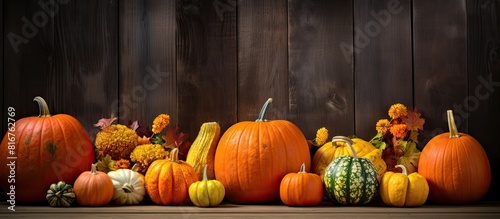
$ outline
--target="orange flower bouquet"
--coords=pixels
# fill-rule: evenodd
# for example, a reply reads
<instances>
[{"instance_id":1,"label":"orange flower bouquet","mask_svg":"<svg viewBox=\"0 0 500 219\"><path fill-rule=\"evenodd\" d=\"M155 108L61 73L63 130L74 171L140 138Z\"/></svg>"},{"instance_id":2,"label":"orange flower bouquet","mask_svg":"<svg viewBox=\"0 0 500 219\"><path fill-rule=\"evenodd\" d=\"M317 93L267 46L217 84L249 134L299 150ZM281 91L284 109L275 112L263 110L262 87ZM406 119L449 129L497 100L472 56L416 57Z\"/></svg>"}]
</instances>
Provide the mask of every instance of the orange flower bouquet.
<instances>
[{"instance_id":1,"label":"orange flower bouquet","mask_svg":"<svg viewBox=\"0 0 500 219\"><path fill-rule=\"evenodd\" d=\"M395 166L399 164L405 166L409 174L418 170L418 162L420 154L421 153L417 147L419 131L423 130L423 126L426 121L421 117L421 113L416 109L407 108L405 105L398 103L391 106L388 112L390 119L380 119L376 124L377 133L370 141L374 146L382 150L383 154L382 158L383 158L387 165L387 171L393 171L400 172Z\"/></svg>"}]
</instances>

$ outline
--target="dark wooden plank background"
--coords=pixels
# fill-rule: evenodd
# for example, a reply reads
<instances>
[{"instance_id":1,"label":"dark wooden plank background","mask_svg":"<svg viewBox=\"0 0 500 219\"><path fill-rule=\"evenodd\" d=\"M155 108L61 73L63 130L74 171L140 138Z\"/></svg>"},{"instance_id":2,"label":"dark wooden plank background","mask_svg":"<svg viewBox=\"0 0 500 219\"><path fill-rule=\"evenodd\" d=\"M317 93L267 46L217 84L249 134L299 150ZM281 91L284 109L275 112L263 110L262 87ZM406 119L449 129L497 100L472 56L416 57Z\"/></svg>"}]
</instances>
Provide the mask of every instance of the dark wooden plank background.
<instances>
[{"instance_id":1,"label":"dark wooden plank background","mask_svg":"<svg viewBox=\"0 0 500 219\"><path fill-rule=\"evenodd\" d=\"M448 130L445 114L447 109L453 109L456 116L455 120L460 131L467 132L467 118L458 117L458 111L455 105L463 105L464 98L468 96L467 77L467 30L465 0L456 1L452 0L438 2L429 0L414 1L414 60L415 82L414 99L415 105L421 109L425 113L427 129L422 133L422 143L426 142L436 134ZM461 110L467 111L465 107L460 107ZM431 56L428 54L436 54Z\"/></svg>"},{"instance_id":2,"label":"dark wooden plank background","mask_svg":"<svg viewBox=\"0 0 500 219\"><path fill-rule=\"evenodd\" d=\"M494 124L500 120L499 110L500 108L500 94L498 91L500 79L500 37L499 33L500 27L500 19L497 17L500 10L500 5L499 1L487 1L469 0L467 3L467 48L468 52L467 59L468 95L470 100L468 111L468 129L469 133L480 141L489 157L490 164L494 170L500 166L500 147L495 147L495 133L500 133L500 127ZM484 81L490 81L490 77L492 81L497 82L495 88L485 89ZM489 195L500 194L500 189L496 186L490 186ZM493 180L491 185L498 185L500 181L498 174ZM475 90L480 88L479 92Z\"/></svg>"},{"instance_id":3,"label":"dark wooden plank background","mask_svg":"<svg viewBox=\"0 0 500 219\"><path fill-rule=\"evenodd\" d=\"M288 29L289 45L288 51L289 61L290 101L293 107L290 112L293 121L301 126L307 136L314 136L315 130L323 126L328 128L331 135L351 135L354 131L354 97L352 53L344 53L338 45L352 45L352 1L347 1L311 0L307 1L299 0L294 0L288 2L288 19L289 25ZM335 17L330 15L335 13Z\"/></svg>"},{"instance_id":4,"label":"dark wooden plank background","mask_svg":"<svg viewBox=\"0 0 500 219\"><path fill-rule=\"evenodd\" d=\"M176 69L176 6L174 1L168 1L154 0L150 1L134 0L118 1L119 27L119 34L118 38L119 46L117 53L119 57L118 63L119 67L119 77L114 80L119 82L119 97L113 101L118 100L118 105L114 102L112 110L119 116L119 121L126 124L130 121L138 120L140 124L150 125L157 114L169 113L173 123L178 122L178 91ZM104 112L108 115L112 112Z\"/></svg>"},{"instance_id":5,"label":"dark wooden plank background","mask_svg":"<svg viewBox=\"0 0 500 219\"><path fill-rule=\"evenodd\" d=\"M301 128L308 139L312 139L317 128L326 126L333 135L356 135L368 140L375 134L374 125L379 118L386 118L389 105L398 102L421 109L426 121L419 148L423 148L429 139L447 129L444 113L446 109L454 109L461 131L468 132L479 140L489 155L493 176L492 185L486 199L498 200L500 190L494 186L500 183L500 150L494 137L499 134L500 88L499 24L500 0L380 1L354 0L331 1L323 0L216 0L206 1L184 0L139 0L39 1L46 4L57 1L57 6L47 9L36 1L4 0L0 5L2 16L1 90L2 134L6 132L5 115L8 106L16 107L18 118L39 114L32 100L37 95L45 96L53 114L64 113L71 114L81 121L91 136L95 135L94 122L115 112L123 123L135 120L149 125L158 113L167 113L193 141L202 122L218 121L223 131L238 121L255 119L267 97L274 97L267 119L288 119ZM14 35L27 39L15 46L10 42Z\"/></svg>"},{"instance_id":6,"label":"dark wooden plank background","mask_svg":"<svg viewBox=\"0 0 500 219\"><path fill-rule=\"evenodd\" d=\"M381 118L388 118L387 112L390 105L398 102L412 107L413 82L412 76L411 23L411 5L409 0L394 1L390 0L379 1L363 0L354 0L354 46L358 51L354 51L355 105L355 117L356 135L368 139L376 133L374 124Z\"/></svg>"}]
</instances>

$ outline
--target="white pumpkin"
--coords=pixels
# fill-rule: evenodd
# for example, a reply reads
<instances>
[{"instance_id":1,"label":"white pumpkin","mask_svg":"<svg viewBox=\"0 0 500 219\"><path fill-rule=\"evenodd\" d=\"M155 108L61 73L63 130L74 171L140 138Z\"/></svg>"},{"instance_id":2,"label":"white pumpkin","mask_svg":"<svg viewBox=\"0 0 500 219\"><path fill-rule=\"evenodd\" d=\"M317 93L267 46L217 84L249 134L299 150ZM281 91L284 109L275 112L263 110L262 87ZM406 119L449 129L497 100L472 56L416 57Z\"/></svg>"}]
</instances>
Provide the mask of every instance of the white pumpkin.
<instances>
[{"instance_id":1,"label":"white pumpkin","mask_svg":"<svg viewBox=\"0 0 500 219\"><path fill-rule=\"evenodd\" d=\"M139 204L143 199L145 195L145 181L143 175L135 171L128 169L117 169L119 170L107 172L112 180L114 187L114 192L112 200L114 202L117 204L125 204L130 205Z\"/></svg>"}]
</instances>

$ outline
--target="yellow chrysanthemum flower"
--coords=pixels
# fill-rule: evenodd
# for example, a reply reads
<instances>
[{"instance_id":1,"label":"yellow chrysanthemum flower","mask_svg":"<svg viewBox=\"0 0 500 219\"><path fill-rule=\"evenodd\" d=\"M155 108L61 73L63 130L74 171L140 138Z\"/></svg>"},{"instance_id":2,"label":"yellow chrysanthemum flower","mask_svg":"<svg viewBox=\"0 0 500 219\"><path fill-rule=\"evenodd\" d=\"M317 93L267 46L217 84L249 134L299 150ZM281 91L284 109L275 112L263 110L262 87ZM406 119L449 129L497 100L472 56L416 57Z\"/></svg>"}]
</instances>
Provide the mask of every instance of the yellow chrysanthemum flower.
<instances>
[{"instance_id":1,"label":"yellow chrysanthemum flower","mask_svg":"<svg viewBox=\"0 0 500 219\"><path fill-rule=\"evenodd\" d=\"M98 132L96 136L95 145L98 152L101 157L105 157L108 153L113 160L118 160L122 158L128 159L130 154L137 145L138 140L138 136L135 131L131 129L124 125L118 124L114 124L105 127Z\"/></svg>"},{"instance_id":2,"label":"yellow chrysanthemum flower","mask_svg":"<svg viewBox=\"0 0 500 219\"><path fill-rule=\"evenodd\" d=\"M328 131L325 127L321 127L323 128L318 129L316 134L315 143L320 146L326 143L329 133L328 135Z\"/></svg>"},{"instance_id":3,"label":"yellow chrysanthemum flower","mask_svg":"<svg viewBox=\"0 0 500 219\"><path fill-rule=\"evenodd\" d=\"M391 126L391 124L389 120L385 119L380 119L376 124L376 128L377 132L385 135Z\"/></svg>"},{"instance_id":4,"label":"yellow chrysanthemum flower","mask_svg":"<svg viewBox=\"0 0 500 219\"><path fill-rule=\"evenodd\" d=\"M390 129L391 135L392 133L394 137L399 138L404 138L407 134L407 128L406 124L395 124L397 125L393 125Z\"/></svg>"},{"instance_id":5,"label":"yellow chrysanthemum flower","mask_svg":"<svg viewBox=\"0 0 500 219\"><path fill-rule=\"evenodd\" d=\"M152 127L152 131L154 134L158 134L162 132L165 127L170 123L170 116L166 114L160 114L154 119Z\"/></svg>"},{"instance_id":6,"label":"yellow chrysanthemum flower","mask_svg":"<svg viewBox=\"0 0 500 219\"><path fill-rule=\"evenodd\" d=\"M388 112L388 116L389 115L391 119L396 119L405 116L407 116L408 112L406 106L400 103L398 103L391 106Z\"/></svg>"},{"instance_id":7,"label":"yellow chrysanthemum flower","mask_svg":"<svg viewBox=\"0 0 500 219\"><path fill-rule=\"evenodd\" d=\"M136 147L130 155L130 157L131 161L136 163L138 169L137 170L138 172L145 173L150 164L154 161L160 159L164 159L168 156L169 152L168 152L164 149L162 145L156 144L143 144L145 145L140 145Z\"/></svg>"}]
</instances>

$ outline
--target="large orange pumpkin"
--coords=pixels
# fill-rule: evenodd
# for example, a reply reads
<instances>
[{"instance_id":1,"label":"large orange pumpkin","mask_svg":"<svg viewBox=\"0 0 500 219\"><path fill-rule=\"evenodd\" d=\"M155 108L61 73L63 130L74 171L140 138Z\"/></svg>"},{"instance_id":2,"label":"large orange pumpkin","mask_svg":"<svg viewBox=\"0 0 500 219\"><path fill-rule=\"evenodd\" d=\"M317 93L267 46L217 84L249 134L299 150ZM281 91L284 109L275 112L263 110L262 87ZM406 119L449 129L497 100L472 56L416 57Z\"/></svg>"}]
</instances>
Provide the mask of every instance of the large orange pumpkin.
<instances>
[{"instance_id":1,"label":"large orange pumpkin","mask_svg":"<svg viewBox=\"0 0 500 219\"><path fill-rule=\"evenodd\" d=\"M263 118L268 104L272 101L271 97L264 105L260 113L259 117L255 122L251 121L245 121L237 123L232 126L224 133L219 142L216 150L214 166L216 179L220 181L224 186L226 190L226 196L232 203L257 203L274 202L280 200L279 189L282 178L288 173L294 172L298 172L302 163L305 163L305 171L310 171L310 156L307 141L300 129L291 122L284 120L278 120L268 121Z\"/></svg>"},{"instance_id":2,"label":"large orange pumpkin","mask_svg":"<svg viewBox=\"0 0 500 219\"><path fill-rule=\"evenodd\" d=\"M2 189L8 193L11 185L15 186L15 199L16 203L30 203L45 202L47 189L53 183L60 181L64 181L69 184L73 184L78 176L87 169L94 161L94 151L92 143L86 131L77 119L69 115L65 114L51 115L44 99L40 97L35 97L34 100L38 103L40 111L40 115L31 117L21 118L15 122L15 126L11 126L3 138L0 148L0 156L3 160L0 166L0 182ZM15 175L15 183L8 180L8 177ZM15 149L10 153L11 142L14 142ZM11 170L10 162L15 169ZM36 185L32 184L36 181Z\"/></svg>"},{"instance_id":3,"label":"large orange pumpkin","mask_svg":"<svg viewBox=\"0 0 500 219\"><path fill-rule=\"evenodd\" d=\"M174 148L170 153L169 159L155 160L148 168L145 177L145 187L149 196L153 202L159 205L171 205L190 204L191 202L188 191L191 184L198 181L198 176L192 166L184 161L178 159L178 149Z\"/></svg>"},{"instance_id":4,"label":"large orange pumpkin","mask_svg":"<svg viewBox=\"0 0 500 219\"><path fill-rule=\"evenodd\" d=\"M484 150L478 141L470 135L463 133L458 133L454 120L452 111L448 109L447 113L448 117L449 133L444 133L436 136L429 141L422 151L419 161L418 168L418 173L427 179L429 186L429 200L436 203L451 204L463 204L472 203L480 200L486 193L489 187L491 179L491 172L488 158Z\"/></svg>"}]
</instances>

